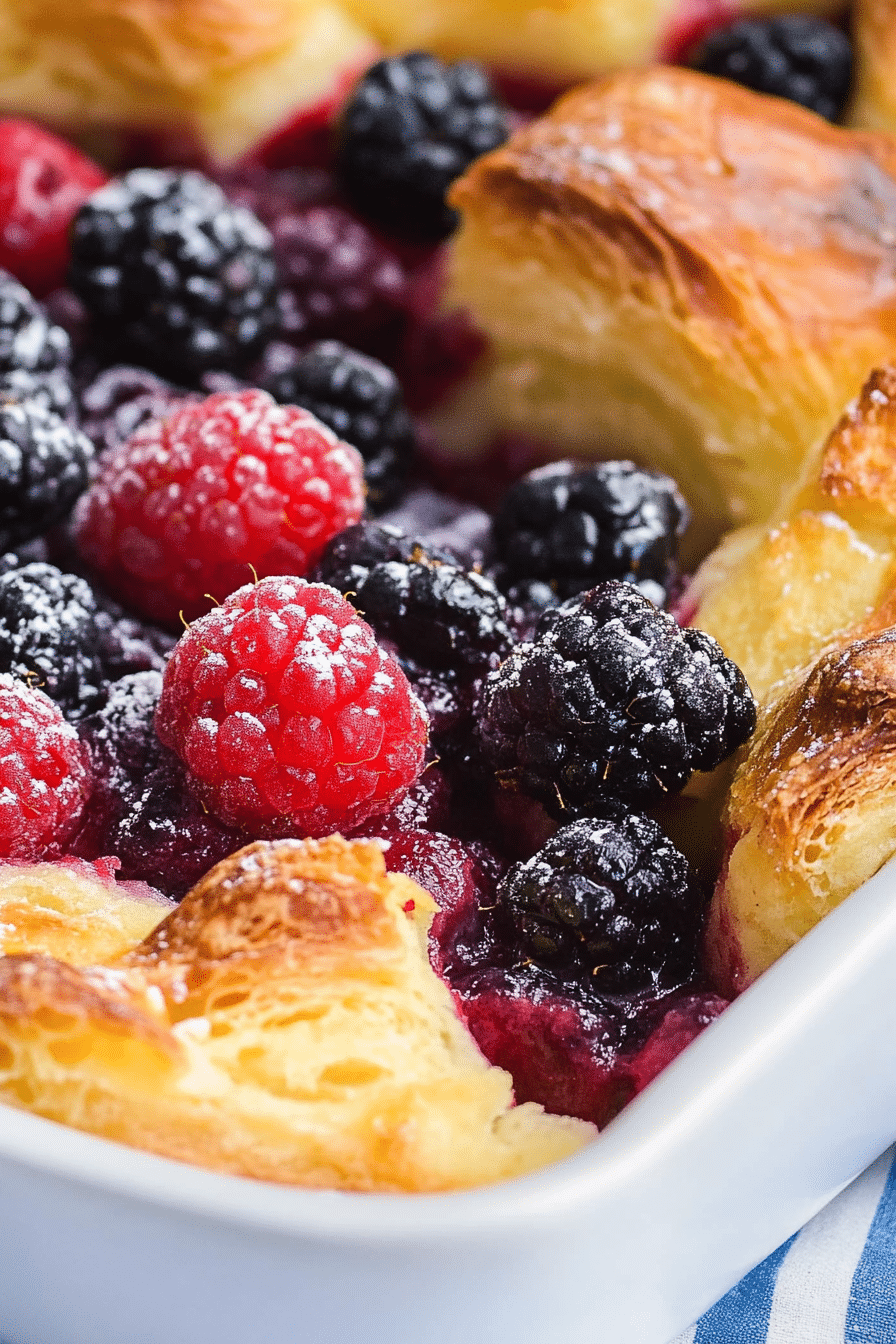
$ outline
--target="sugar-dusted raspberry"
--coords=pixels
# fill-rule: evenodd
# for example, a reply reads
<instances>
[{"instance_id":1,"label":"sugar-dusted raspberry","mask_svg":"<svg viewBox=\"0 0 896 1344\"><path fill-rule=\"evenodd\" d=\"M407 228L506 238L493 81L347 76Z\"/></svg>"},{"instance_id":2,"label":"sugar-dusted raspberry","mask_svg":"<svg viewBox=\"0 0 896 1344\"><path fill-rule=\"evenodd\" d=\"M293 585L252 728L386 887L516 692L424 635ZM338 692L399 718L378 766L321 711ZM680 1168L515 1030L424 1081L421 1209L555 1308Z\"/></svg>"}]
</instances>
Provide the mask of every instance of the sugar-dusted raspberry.
<instances>
[{"instance_id":1,"label":"sugar-dusted raspberry","mask_svg":"<svg viewBox=\"0 0 896 1344\"><path fill-rule=\"evenodd\" d=\"M108 180L100 168L67 143L30 122L13 119L0 120L0 264L38 296L42 296L63 283L69 259L68 229L74 216L87 197Z\"/></svg>"},{"instance_id":2,"label":"sugar-dusted raspberry","mask_svg":"<svg viewBox=\"0 0 896 1344\"><path fill-rule=\"evenodd\" d=\"M167 420L146 425L104 459L97 479L79 502L76 517L76 539L81 554L123 602L156 620L173 625L207 611L214 600L222 601L254 574L305 574L332 535L358 520L363 510L363 463L359 454L303 409L277 405L265 391L249 390L237 393L220 393L175 411Z\"/></svg>"},{"instance_id":3,"label":"sugar-dusted raspberry","mask_svg":"<svg viewBox=\"0 0 896 1344\"><path fill-rule=\"evenodd\" d=\"M9 674L0 675L0 859L29 862L60 854L79 821L89 789L89 773L77 733L63 718L59 709L46 695Z\"/></svg>"},{"instance_id":4,"label":"sugar-dusted raspberry","mask_svg":"<svg viewBox=\"0 0 896 1344\"><path fill-rule=\"evenodd\" d=\"M233 593L221 606L194 622L178 643L166 669L156 723L159 738L187 763L199 798L221 821L263 835L301 834L318 836L355 825L394 806L423 768L427 739L426 715L395 660L378 646L372 630L334 589L296 579L270 577Z\"/></svg>"}]
</instances>

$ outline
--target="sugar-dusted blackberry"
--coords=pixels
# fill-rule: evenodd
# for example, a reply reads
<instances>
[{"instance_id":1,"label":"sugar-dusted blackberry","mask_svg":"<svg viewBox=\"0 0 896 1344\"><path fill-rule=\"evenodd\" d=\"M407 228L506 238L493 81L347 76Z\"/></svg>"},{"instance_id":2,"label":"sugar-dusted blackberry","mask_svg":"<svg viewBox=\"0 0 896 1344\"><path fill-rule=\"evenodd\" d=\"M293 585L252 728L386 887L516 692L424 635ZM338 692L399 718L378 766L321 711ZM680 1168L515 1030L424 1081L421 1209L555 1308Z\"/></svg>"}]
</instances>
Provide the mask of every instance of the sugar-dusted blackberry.
<instances>
[{"instance_id":1,"label":"sugar-dusted blackberry","mask_svg":"<svg viewBox=\"0 0 896 1344\"><path fill-rule=\"evenodd\" d=\"M80 389L79 398L81 426L100 452L120 447L133 433L150 419L164 419L185 400L198 400L198 395L165 380L143 367L127 365L115 365L103 369Z\"/></svg>"},{"instance_id":2,"label":"sugar-dusted blackberry","mask_svg":"<svg viewBox=\"0 0 896 1344\"><path fill-rule=\"evenodd\" d=\"M105 329L114 331L155 365L195 375L206 369L240 367L275 331L279 321L277 300L278 278L271 236L254 214L229 202L219 187L200 173L138 168L97 191L81 208L72 226L69 283Z\"/></svg>"},{"instance_id":3,"label":"sugar-dusted blackberry","mask_svg":"<svg viewBox=\"0 0 896 1344\"><path fill-rule=\"evenodd\" d=\"M595 992L617 992L681 986L696 973L705 900L687 861L650 818L615 807L601 818L579 820L560 829L533 857L512 867L499 885L497 898L500 911L512 926L524 955L569 977L587 976Z\"/></svg>"},{"instance_id":4,"label":"sugar-dusted blackberry","mask_svg":"<svg viewBox=\"0 0 896 1344\"><path fill-rule=\"evenodd\" d=\"M691 515L675 481L662 473L644 470L627 460L585 465L562 461L534 470L510 487L496 512L493 531L502 584L527 601L534 587L546 584L563 600L609 578L637 584L658 606L663 603L669 583L675 577L678 543Z\"/></svg>"},{"instance_id":5,"label":"sugar-dusted blackberry","mask_svg":"<svg viewBox=\"0 0 896 1344\"><path fill-rule=\"evenodd\" d=\"M51 322L42 308L19 282L6 272L0 269L0 393L37 402L60 416L70 417L73 405L73 394L69 370L71 355L70 339L63 328Z\"/></svg>"},{"instance_id":6,"label":"sugar-dusted blackberry","mask_svg":"<svg viewBox=\"0 0 896 1344\"><path fill-rule=\"evenodd\" d=\"M755 725L755 705L744 677L710 637L699 631L679 628L671 615L657 610L636 588L616 580L596 587L564 610L552 612L549 628L532 643L519 646L486 684L478 723L482 750L503 787L530 794L554 816L566 818L599 813L609 800L646 807L683 788L694 770L712 770L744 741Z\"/></svg>"},{"instance_id":7,"label":"sugar-dusted blackberry","mask_svg":"<svg viewBox=\"0 0 896 1344\"><path fill-rule=\"evenodd\" d=\"M315 579L337 588L360 610L378 635L393 642L401 659L418 667L478 671L487 669L509 653L513 641L506 620L506 603L491 581L474 571L466 571L427 551L395 529L362 522L341 533L330 542L314 571Z\"/></svg>"},{"instance_id":8,"label":"sugar-dusted blackberry","mask_svg":"<svg viewBox=\"0 0 896 1344\"><path fill-rule=\"evenodd\" d=\"M0 551L25 542L45 532L64 516L87 486L94 450L91 441L54 413L35 401L22 401L0 394Z\"/></svg>"},{"instance_id":9,"label":"sugar-dusted blackberry","mask_svg":"<svg viewBox=\"0 0 896 1344\"><path fill-rule=\"evenodd\" d=\"M308 410L344 440L356 447L363 457L368 508L377 513L395 503L403 490L414 451L414 431L396 375L385 365L336 341L323 341L311 346L290 366L271 376L265 385L278 402L296 404Z\"/></svg>"},{"instance_id":10,"label":"sugar-dusted blackberry","mask_svg":"<svg viewBox=\"0 0 896 1344\"><path fill-rule=\"evenodd\" d=\"M94 787L71 851L91 860L113 852L120 862L120 878L145 881L179 900L209 868L245 843L247 838L216 821L189 792L185 768L175 754L161 744L154 729L154 718L163 680L156 670L127 675L111 688L107 703L99 711L82 720L77 728L92 765Z\"/></svg>"},{"instance_id":11,"label":"sugar-dusted blackberry","mask_svg":"<svg viewBox=\"0 0 896 1344\"><path fill-rule=\"evenodd\" d=\"M691 57L691 65L705 73L727 78L756 91L790 99L833 121L843 112L851 87L853 59L851 42L842 30L826 20L808 15L783 15L778 17L744 19L714 30Z\"/></svg>"},{"instance_id":12,"label":"sugar-dusted blackberry","mask_svg":"<svg viewBox=\"0 0 896 1344\"><path fill-rule=\"evenodd\" d=\"M8 673L41 689L60 706L68 719L76 719L98 707L102 700L104 678L98 645L97 604L90 585L83 579L44 563L31 563L0 576L0 672Z\"/></svg>"},{"instance_id":13,"label":"sugar-dusted blackberry","mask_svg":"<svg viewBox=\"0 0 896 1344\"><path fill-rule=\"evenodd\" d=\"M345 107L339 129L336 166L344 188L359 211L397 234L434 242L448 236L457 224L457 213L446 204L446 190L477 157L499 146L508 136L505 113L481 67L467 61L446 65L428 53L414 52L376 62L362 77Z\"/></svg>"}]
</instances>

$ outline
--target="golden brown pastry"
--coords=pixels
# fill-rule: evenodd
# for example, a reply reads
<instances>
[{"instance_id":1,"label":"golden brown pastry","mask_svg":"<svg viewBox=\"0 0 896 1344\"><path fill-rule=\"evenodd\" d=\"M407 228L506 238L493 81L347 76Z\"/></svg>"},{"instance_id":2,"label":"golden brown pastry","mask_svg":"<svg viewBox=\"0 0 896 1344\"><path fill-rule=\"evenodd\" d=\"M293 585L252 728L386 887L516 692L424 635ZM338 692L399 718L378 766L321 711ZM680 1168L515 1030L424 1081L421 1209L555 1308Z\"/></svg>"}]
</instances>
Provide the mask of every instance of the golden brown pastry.
<instances>
[{"instance_id":1,"label":"golden brown pastry","mask_svg":"<svg viewBox=\"0 0 896 1344\"><path fill-rule=\"evenodd\" d=\"M854 0L851 15L851 25L855 50L854 87L851 105L847 112L847 120L854 126L891 132L896 130L896 13L893 0Z\"/></svg>"},{"instance_id":2,"label":"golden brown pastry","mask_svg":"<svg viewBox=\"0 0 896 1344\"><path fill-rule=\"evenodd\" d=\"M173 132L195 142L215 160L234 158L308 106L332 96L378 54L371 37L350 19L340 4L322 0L118 0L21 0L0 6L0 112L36 117L70 134L97 127Z\"/></svg>"},{"instance_id":3,"label":"golden brown pastry","mask_svg":"<svg viewBox=\"0 0 896 1344\"><path fill-rule=\"evenodd\" d=\"M214 868L143 942L110 964L84 968L40 954L0 957L0 1098L71 1125L164 1155L260 1179L356 1190L449 1190L512 1177L575 1152L595 1135L593 1125L545 1113L531 1102L514 1108L510 1076L485 1062L456 1012L450 994L429 966L425 941L433 900L409 878L386 873L382 850L376 841L258 841Z\"/></svg>"},{"instance_id":4,"label":"golden brown pastry","mask_svg":"<svg viewBox=\"0 0 896 1344\"><path fill-rule=\"evenodd\" d=\"M871 368L891 354L896 338L896 141L834 127L803 109L685 69L656 68L620 74L572 92L502 148L478 161L452 190L464 221L454 250L452 298L467 306L492 342L491 354L477 378L437 416L436 428L458 452L474 449L496 431L523 432L563 451L595 456L634 456L675 475L706 527L767 518Z\"/></svg>"},{"instance_id":5,"label":"golden brown pastry","mask_svg":"<svg viewBox=\"0 0 896 1344\"><path fill-rule=\"evenodd\" d=\"M726 809L727 855L711 904L707 941L709 966L716 986L725 993L739 993L833 908L869 878L896 852L896 630L891 629L827 653L766 711L736 773Z\"/></svg>"}]
</instances>

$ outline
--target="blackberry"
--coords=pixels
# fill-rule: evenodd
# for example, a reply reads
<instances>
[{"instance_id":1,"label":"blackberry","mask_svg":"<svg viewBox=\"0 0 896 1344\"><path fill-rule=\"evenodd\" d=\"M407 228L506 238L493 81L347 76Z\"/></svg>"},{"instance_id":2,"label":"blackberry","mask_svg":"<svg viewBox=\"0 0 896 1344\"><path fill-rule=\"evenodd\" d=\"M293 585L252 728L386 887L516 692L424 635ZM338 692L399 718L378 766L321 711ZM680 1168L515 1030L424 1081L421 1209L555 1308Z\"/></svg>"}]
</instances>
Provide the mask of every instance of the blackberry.
<instances>
[{"instance_id":1,"label":"blackberry","mask_svg":"<svg viewBox=\"0 0 896 1344\"><path fill-rule=\"evenodd\" d=\"M119 878L145 881L179 900L210 867L240 847L248 839L212 819L188 791L185 766L159 741L154 728L154 717L163 682L157 670L128 675L112 687L104 708L79 722L78 732L89 754L95 782L81 827L72 845L73 852L91 860L113 852L121 862Z\"/></svg>"},{"instance_id":2,"label":"blackberry","mask_svg":"<svg viewBox=\"0 0 896 1344\"><path fill-rule=\"evenodd\" d=\"M115 365L101 371L81 390L79 398L82 427L101 453L119 447L142 425L151 419L165 419L185 398L196 399L196 395L160 378L148 370L135 366Z\"/></svg>"},{"instance_id":3,"label":"blackberry","mask_svg":"<svg viewBox=\"0 0 896 1344\"><path fill-rule=\"evenodd\" d=\"M497 895L498 909L511 925L524 955L568 978L587 977L588 986L600 994L678 987L696 974L705 901L687 861L652 819L618 808L599 819L582 819L562 828L531 858L514 866L501 881Z\"/></svg>"},{"instance_id":4,"label":"blackberry","mask_svg":"<svg viewBox=\"0 0 896 1344\"><path fill-rule=\"evenodd\" d=\"M75 430L57 415L35 401L19 401L0 397L0 550L25 542L45 532L63 518L87 485L94 449L89 439Z\"/></svg>"},{"instance_id":5,"label":"blackberry","mask_svg":"<svg viewBox=\"0 0 896 1344\"><path fill-rule=\"evenodd\" d=\"M0 573L0 672L7 672L38 687L59 704L68 719L75 721L100 708L107 696L109 683L128 673L149 669L161 670L171 639L124 616L120 609L99 599L87 580L43 562L34 562Z\"/></svg>"},{"instance_id":6,"label":"blackberry","mask_svg":"<svg viewBox=\"0 0 896 1344\"><path fill-rule=\"evenodd\" d=\"M442 557L430 553L395 529L362 522L343 531L330 542L313 573L313 580L330 584L350 599L379 636L393 642L404 665L413 669L446 669L471 673L486 671L509 652L513 641L506 623L506 604L490 580L473 571L464 571Z\"/></svg>"},{"instance_id":7,"label":"blackberry","mask_svg":"<svg viewBox=\"0 0 896 1344\"><path fill-rule=\"evenodd\" d=\"M842 114L850 92L853 60L851 42L844 32L825 20L807 15L786 15L768 19L745 19L715 30L704 41L690 60L694 67L708 74L727 78L756 91L789 99L834 122Z\"/></svg>"},{"instance_id":8,"label":"blackberry","mask_svg":"<svg viewBox=\"0 0 896 1344\"><path fill-rule=\"evenodd\" d=\"M355 446L364 458L368 508L377 513L393 504L402 493L414 451L415 435L397 378L385 365L334 340L316 344L302 354L293 365L271 376L264 385L279 402L299 405L311 412L343 440Z\"/></svg>"},{"instance_id":9,"label":"blackberry","mask_svg":"<svg viewBox=\"0 0 896 1344\"><path fill-rule=\"evenodd\" d=\"M656 609L634 586L609 580L555 613L534 642L519 646L486 684L478 723L482 749L502 786L529 794L556 817L566 818L599 813L609 800L646 807L683 788L694 770L712 770L747 738L755 725L755 704L742 674L708 635L693 629L680 629L671 616Z\"/></svg>"},{"instance_id":10,"label":"blackberry","mask_svg":"<svg viewBox=\"0 0 896 1344\"><path fill-rule=\"evenodd\" d=\"M508 134L507 120L485 73L474 63L458 62L448 66L425 52L415 52L374 63L357 85L342 115L337 150L337 169L346 192L360 212L398 234L434 243L452 234L458 214L446 204L446 191L476 158L503 143Z\"/></svg>"},{"instance_id":11,"label":"blackberry","mask_svg":"<svg viewBox=\"0 0 896 1344\"><path fill-rule=\"evenodd\" d=\"M549 594L537 590L548 584L561 600L592 587L598 580L619 579L637 585L659 606L676 574L678 540L689 522L689 510L673 479L661 473L643 470L626 460L583 467L571 462L558 462L529 473L506 491L494 519L493 534L503 586L533 605L547 605Z\"/></svg>"},{"instance_id":12,"label":"blackberry","mask_svg":"<svg viewBox=\"0 0 896 1344\"><path fill-rule=\"evenodd\" d=\"M278 325L277 271L270 234L252 213L230 203L217 185L198 173L138 168L93 194L78 213L72 226L69 283L102 325L125 340L157 365L198 374L208 369L239 367L262 346Z\"/></svg>"},{"instance_id":13,"label":"blackberry","mask_svg":"<svg viewBox=\"0 0 896 1344\"><path fill-rule=\"evenodd\" d=\"M52 323L42 308L16 279L0 269L0 393L35 402L65 418L71 417L73 407L73 394L69 370L71 355L70 339L63 328Z\"/></svg>"}]
</instances>

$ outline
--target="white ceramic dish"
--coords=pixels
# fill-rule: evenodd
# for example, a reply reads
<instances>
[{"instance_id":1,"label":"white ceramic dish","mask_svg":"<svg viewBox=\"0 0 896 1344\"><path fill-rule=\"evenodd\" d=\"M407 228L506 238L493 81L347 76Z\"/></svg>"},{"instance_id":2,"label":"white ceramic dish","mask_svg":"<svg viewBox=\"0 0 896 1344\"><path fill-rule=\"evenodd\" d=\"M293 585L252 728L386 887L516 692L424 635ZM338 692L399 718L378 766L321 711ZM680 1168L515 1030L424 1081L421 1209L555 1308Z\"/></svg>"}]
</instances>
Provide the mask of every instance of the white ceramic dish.
<instances>
[{"instance_id":1,"label":"white ceramic dish","mask_svg":"<svg viewBox=\"0 0 896 1344\"><path fill-rule=\"evenodd\" d=\"M0 1338L9 1344L365 1344L664 1344L853 1178L896 1137L896 866L891 863L809 935L722 1016L581 1155L557 1167L503 1186L450 1196L386 1197L298 1191L212 1174L127 1149L0 1106Z\"/></svg>"}]
</instances>

